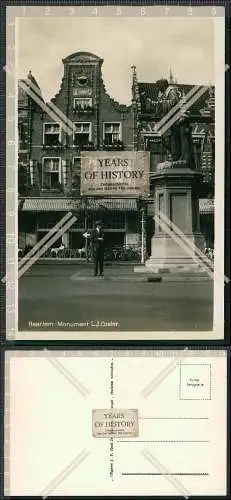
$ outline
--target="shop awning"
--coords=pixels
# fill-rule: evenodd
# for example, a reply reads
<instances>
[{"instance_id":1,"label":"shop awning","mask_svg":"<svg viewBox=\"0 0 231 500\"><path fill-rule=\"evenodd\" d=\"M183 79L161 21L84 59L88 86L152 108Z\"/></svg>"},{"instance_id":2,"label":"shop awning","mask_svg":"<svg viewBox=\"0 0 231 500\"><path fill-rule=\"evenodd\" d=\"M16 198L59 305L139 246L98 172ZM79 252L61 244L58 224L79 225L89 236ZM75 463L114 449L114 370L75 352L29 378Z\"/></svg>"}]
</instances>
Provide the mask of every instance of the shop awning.
<instances>
[{"instance_id":1,"label":"shop awning","mask_svg":"<svg viewBox=\"0 0 231 500\"><path fill-rule=\"evenodd\" d=\"M22 209L23 211L42 212L47 212L51 211L54 212L59 211L63 212L70 211L80 211L85 209L94 211L99 210L128 211L137 211L136 199L117 199L111 198L93 199L89 199L88 198L86 202L80 199L56 198L26 198Z\"/></svg>"},{"instance_id":2,"label":"shop awning","mask_svg":"<svg viewBox=\"0 0 231 500\"><path fill-rule=\"evenodd\" d=\"M71 211L81 211L86 209L92 211L106 210L119 211L136 211L137 209L136 199L117 199L113 198L97 199L87 199L86 206L85 205L85 201L78 199L75 200L66 198L26 198L22 209L23 211L42 212L47 212L51 211L54 212L58 211L62 212ZM214 213L214 199L199 199L199 209L201 214L209 214ZM152 216L154 214L155 206L154 200L150 200L148 204L148 215Z\"/></svg>"},{"instance_id":3,"label":"shop awning","mask_svg":"<svg viewBox=\"0 0 231 500\"><path fill-rule=\"evenodd\" d=\"M136 199L116 199L110 198L108 199L91 199L87 200L87 208L90 210L99 210L130 211L136 211L137 209Z\"/></svg>"}]
</instances>

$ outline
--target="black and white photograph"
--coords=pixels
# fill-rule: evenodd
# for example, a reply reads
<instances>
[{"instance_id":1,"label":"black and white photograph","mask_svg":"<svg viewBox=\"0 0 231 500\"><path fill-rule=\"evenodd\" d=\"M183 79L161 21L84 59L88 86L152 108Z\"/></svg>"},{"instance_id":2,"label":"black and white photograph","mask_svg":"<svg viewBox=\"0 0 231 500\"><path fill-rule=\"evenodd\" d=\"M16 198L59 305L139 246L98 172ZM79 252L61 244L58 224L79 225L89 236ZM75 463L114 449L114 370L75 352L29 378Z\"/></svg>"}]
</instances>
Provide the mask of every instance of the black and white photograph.
<instances>
[{"instance_id":1,"label":"black and white photograph","mask_svg":"<svg viewBox=\"0 0 231 500\"><path fill-rule=\"evenodd\" d=\"M210 8L194 7L190 16L186 7L173 7L168 15L154 7L150 15L126 6L119 16L117 7L101 7L96 16L88 7L80 13L77 7L61 7L45 12L43 7L33 6L15 16L15 60L9 61L6 71L8 84L16 87L15 118L15 161L18 169L14 170L16 191L17 263L17 339L119 339L202 339L223 338L224 250L224 139L224 8L212 12Z\"/></svg>"}]
</instances>

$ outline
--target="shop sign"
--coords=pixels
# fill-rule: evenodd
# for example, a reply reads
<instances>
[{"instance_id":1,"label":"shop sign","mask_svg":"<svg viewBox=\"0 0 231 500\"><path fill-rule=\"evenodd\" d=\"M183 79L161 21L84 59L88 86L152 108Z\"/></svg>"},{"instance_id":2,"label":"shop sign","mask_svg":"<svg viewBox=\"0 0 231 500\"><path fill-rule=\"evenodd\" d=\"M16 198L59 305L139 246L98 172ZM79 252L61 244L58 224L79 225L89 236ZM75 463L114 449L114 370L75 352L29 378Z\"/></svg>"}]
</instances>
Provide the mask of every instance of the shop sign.
<instances>
[{"instance_id":1,"label":"shop sign","mask_svg":"<svg viewBox=\"0 0 231 500\"><path fill-rule=\"evenodd\" d=\"M130 197L147 196L149 193L149 152L143 151L125 151L121 152L111 151L87 151L81 153L81 194L91 196L108 196Z\"/></svg>"}]
</instances>

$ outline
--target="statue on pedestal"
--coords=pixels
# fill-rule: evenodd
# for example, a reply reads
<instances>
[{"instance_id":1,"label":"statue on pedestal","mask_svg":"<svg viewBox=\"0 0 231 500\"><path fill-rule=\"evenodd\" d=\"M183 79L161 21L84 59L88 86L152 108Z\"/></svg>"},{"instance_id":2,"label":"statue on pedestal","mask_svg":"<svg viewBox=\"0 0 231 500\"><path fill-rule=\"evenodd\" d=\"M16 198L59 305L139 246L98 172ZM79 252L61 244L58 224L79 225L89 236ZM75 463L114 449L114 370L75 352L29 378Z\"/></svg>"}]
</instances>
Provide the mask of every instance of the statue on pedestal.
<instances>
[{"instance_id":1,"label":"statue on pedestal","mask_svg":"<svg viewBox=\"0 0 231 500\"><path fill-rule=\"evenodd\" d=\"M176 119L170 129L170 134L164 137L164 142L168 155L172 162L183 162L191 168L195 169L194 162L191 125L189 112L184 110L180 107L176 110L176 114L181 114ZM162 101L161 110L161 115L163 116L174 106L178 104L183 97L177 87L172 86L165 92L165 96ZM182 108L183 106L183 100L182 102Z\"/></svg>"},{"instance_id":2,"label":"statue on pedestal","mask_svg":"<svg viewBox=\"0 0 231 500\"><path fill-rule=\"evenodd\" d=\"M195 169L193 152L192 133L192 129L190 121L189 115L184 114L177 120L171 128L171 142L170 140L171 148L171 152L172 160L177 162L178 161L183 161L191 168Z\"/></svg>"}]
</instances>

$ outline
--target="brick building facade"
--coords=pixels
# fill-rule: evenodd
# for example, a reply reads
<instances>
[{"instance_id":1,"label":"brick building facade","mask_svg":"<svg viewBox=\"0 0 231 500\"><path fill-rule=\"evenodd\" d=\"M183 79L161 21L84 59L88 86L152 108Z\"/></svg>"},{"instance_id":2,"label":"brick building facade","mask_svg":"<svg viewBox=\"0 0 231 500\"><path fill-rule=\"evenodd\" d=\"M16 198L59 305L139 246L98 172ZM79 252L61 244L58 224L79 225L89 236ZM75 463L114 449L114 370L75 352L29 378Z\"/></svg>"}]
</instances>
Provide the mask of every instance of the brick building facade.
<instances>
[{"instance_id":1,"label":"brick building facade","mask_svg":"<svg viewBox=\"0 0 231 500\"><path fill-rule=\"evenodd\" d=\"M166 152L161 141L157 140L150 131L157 117L153 107L160 97L160 82L165 91L178 87L185 92L192 86L179 86L172 81L163 81L150 84L138 82L135 68L133 68L132 101L131 106L120 105L107 94L102 76L102 59L93 54L85 52L76 52L63 60L64 72L59 92L48 105L53 115L45 109L41 91L35 78L29 73L27 80L19 81L18 102L19 154L18 181L19 198L25 198L23 208L19 214L19 247L24 249L25 245L33 245L44 236L67 211L77 211L77 221L55 246L59 246L61 242L68 248L75 250L84 246L83 231L92 228L96 218L103 219L108 246L140 246L140 219L135 199L115 198L92 199L80 197L81 150L129 151L146 149L150 151L150 181L151 195L148 206L146 226L148 243L153 232L152 223L153 215L151 211L152 187L151 174L157 163L165 158ZM212 192L214 165L214 109L213 96L208 93L195 108L194 143L195 160L198 168L204 171L204 180L200 206L208 240L212 240L212 213L213 209ZM68 128L68 134L62 128L63 114ZM32 90L37 99L28 94L27 88ZM68 120L75 125L70 131ZM206 119L203 124L203 107ZM208 222L204 221L207 216Z\"/></svg>"},{"instance_id":2,"label":"brick building facade","mask_svg":"<svg viewBox=\"0 0 231 500\"><path fill-rule=\"evenodd\" d=\"M200 226L205 238L206 246L213 247L214 243L214 195L215 173L215 92L213 87L207 87L179 84L174 80L170 69L169 80L161 79L154 83L139 82L136 69L133 65L132 97L134 118L134 144L136 149L146 150L150 151L150 202L151 202L154 194L154 188L152 180L152 173L156 171L157 164L168 160L170 136L172 131L171 127L161 136L155 132L155 126L161 119L160 109L166 107L165 116L180 99L184 99L189 92L191 96L198 94L199 96L190 107L190 116L193 146L192 157L193 168L201 172L202 179L199 196L200 218ZM149 248L153 227L152 220L155 207L149 203L148 208L149 216L147 222L147 244ZM170 113L171 118L175 115Z\"/></svg>"}]
</instances>

